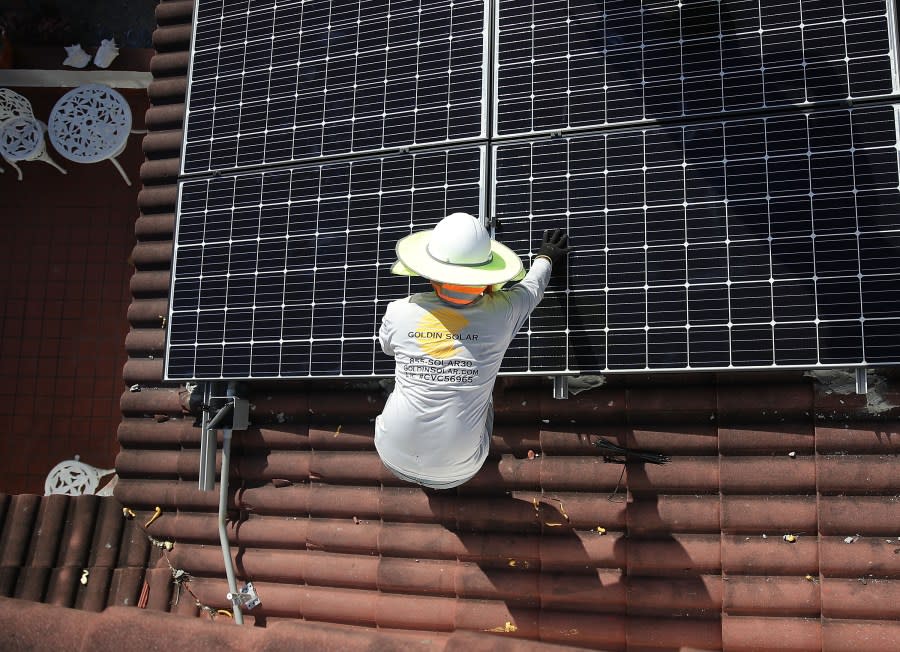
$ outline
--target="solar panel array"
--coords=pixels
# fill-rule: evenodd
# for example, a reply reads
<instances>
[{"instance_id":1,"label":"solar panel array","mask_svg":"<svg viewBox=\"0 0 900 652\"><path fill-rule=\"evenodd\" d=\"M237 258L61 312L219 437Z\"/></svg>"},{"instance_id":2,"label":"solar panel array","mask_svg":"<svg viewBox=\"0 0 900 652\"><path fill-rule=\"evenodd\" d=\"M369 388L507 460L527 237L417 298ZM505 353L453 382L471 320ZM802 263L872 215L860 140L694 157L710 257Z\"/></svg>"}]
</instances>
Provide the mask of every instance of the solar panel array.
<instances>
[{"instance_id":1,"label":"solar panel array","mask_svg":"<svg viewBox=\"0 0 900 652\"><path fill-rule=\"evenodd\" d=\"M402 0L308 1L199 0L197 11L183 163L184 174L306 160L349 153L362 153L426 143L441 143L484 135L486 50L482 44L486 20L483 0Z\"/></svg>"},{"instance_id":2,"label":"solar panel array","mask_svg":"<svg viewBox=\"0 0 900 652\"><path fill-rule=\"evenodd\" d=\"M272 378L390 375L394 363L379 351L376 332L387 302L428 286L388 272L397 239L456 210L497 219L497 237L530 261L546 227L565 227L575 247L566 274L555 274L544 300L511 345L501 370L507 374L835 366L900 362L892 337L900 330L899 274L893 270L900 243L896 34L893 0L765 0L631 1L315 0L198 0L175 256L166 375L169 379Z\"/></svg>"}]
</instances>

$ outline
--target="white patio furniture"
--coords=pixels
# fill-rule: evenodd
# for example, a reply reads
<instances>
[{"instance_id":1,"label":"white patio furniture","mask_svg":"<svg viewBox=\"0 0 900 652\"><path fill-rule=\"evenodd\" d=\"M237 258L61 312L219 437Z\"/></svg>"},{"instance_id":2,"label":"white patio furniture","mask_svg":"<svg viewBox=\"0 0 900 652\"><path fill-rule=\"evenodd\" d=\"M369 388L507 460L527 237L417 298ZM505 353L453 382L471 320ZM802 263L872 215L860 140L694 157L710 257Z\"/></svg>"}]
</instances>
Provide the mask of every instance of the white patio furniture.
<instances>
[{"instance_id":1,"label":"white patio furniture","mask_svg":"<svg viewBox=\"0 0 900 652\"><path fill-rule=\"evenodd\" d=\"M117 480L116 475L98 491L100 480L107 475L115 473L115 469L100 469L87 464L80 461L76 454L75 459L62 461L51 469L45 481L45 495L62 494L73 496L94 494L102 496L111 496Z\"/></svg>"},{"instance_id":2,"label":"white patio furniture","mask_svg":"<svg viewBox=\"0 0 900 652\"><path fill-rule=\"evenodd\" d=\"M7 88L0 88L0 128L8 120L20 117L33 117L33 112L32 107L28 99L12 90ZM19 172L19 177L21 181L21 172ZM0 171L4 171L1 167Z\"/></svg>"},{"instance_id":3,"label":"white patio furniture","mask_svg":"<svg viewBox=\"0 0 900 652\"><path fill-rule=\"evenodd\" d=\"M23 96L7 88L0 88L0 122L16 117L33 117L33 111L30 102Z\"/></svg>"},{"instance_id":4,"label":"white patio furniture","mask_svg":"<svg viewBox=\"0 0 900 652\"><path fill-rule=\"evenodd\" d=\"M69 160L79 163L94 163L109 159L119 172L127 184L132 185L130 180L116 158L126 147L132 124L132 115L128 103L120 93L109 87L101 84L87 84L71 90L60 98L53 107L48 124L50 141L59 154Z\"/></svg>"},{"instance_id":5,"label":"white patio furniture","mask_svg":"<svg viewBox=\"0 0 900 652\"><path fill-rule=\"evenodd\" d=\"M46 148L45 138L46 126L34 117L19 116L3 121L0 125L0 155L18 172L18 180L22 181L22 171L16 163L22 161L33 161L38 160L50 164L64 174L68 172L57 164L49 155Z\"/></svg>"}]
</instances>

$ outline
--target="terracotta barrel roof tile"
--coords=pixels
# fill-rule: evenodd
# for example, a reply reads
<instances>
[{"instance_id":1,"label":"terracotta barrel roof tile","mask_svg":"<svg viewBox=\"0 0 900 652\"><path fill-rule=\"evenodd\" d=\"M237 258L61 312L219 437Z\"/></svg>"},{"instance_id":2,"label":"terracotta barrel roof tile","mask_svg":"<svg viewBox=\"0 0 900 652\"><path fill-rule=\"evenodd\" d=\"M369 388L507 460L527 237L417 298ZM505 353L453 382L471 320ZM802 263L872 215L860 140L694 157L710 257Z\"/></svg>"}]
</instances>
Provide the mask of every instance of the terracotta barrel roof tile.
<instances>
[{"instance_id":1,"label":"terracotta barrel roof tile","mask_svg":"<svg viewBox=\"0 0 900 652\"><path fill-rule=\"evenodd\" d=\"M141 179L149 182L162 176L173 175L177 174L180 168L180 158L158 158L154 160L147 160L141 165L140 172ZM151 153L145 149L149 157ZM159 152L163 154L166 152Z\"/></svg>"},{"instance_id":2,"label":"terracotta barrel roof tile","mask_svg":"<svg viewBox=\"0 0 900 652\"><path fill-rule=\"evenodd\" d=\"M777 616L816 617L821 611L820 586L818 582L805 579L802 575L793 574L788 576L774 576L763 577L730 575L724 579L723 611L733 616Z\"/></svg>"},{"instance_id":3,"label":"terracotta barrel roof tile","mask_svg":"<svg viewBox=\"0 0 900 652\"><path fill-rule=\"evenodd\" d=\"M821 624L818 618L735 616L722 616L722 642L725 649L738 651L787 649L801 651L814 651L822 649L822 641Z\"/></svg>"},{"instance_id":4,"label":"terracotta barrel roof tile","mask_svg":"<svg viewBox=\"0 0 900 652\"><path fill-rule=\"evenodd\" d=\"M837 453L857 453L861 454L900 453L900 427L895 419L890 421L870 423L845 421L841 424L825 425L817 425L815 430L816 446L817 451L822 454Z\"/></svg>"},{"instance_id":5,"label":"terracotta barrel roof tile","mask_svg":"<svg viewBox=\"0 0 900 652\"><path fill-rule=\"evenodd\" d=\"M815 495L722 495L722 531L732 533L759 534L799 533L814 534L817 530L817 501Z\"/></svg>"},{"instance_id":6,"label":"terracotta barrel roof tile","mask_svg":"<svg viewBox=\"0 0 900 652\"><path fill-rule=\"evenodd\" d=\"M860 650L875 652L893 652L900 647L900 621L896 620L890 621L843 620L831 619L823 619L822 626L822 649L831 652L856 652Z\"/></svg>"},{"instance_id":7,"label":"terracotta barrel roof tile","mask_svg":"<svg viewBox=\"0 0 900 652\"><path fill-rule=\"evenodd\" d=\"M42 601L52 605L67 607L74 607L80 580L84 572L84 568L73 566L55 567L51 573L46 593Z\"/></svg>"},{"instance_id":8,"label":"terracotta barrel roof tile","mask_svg":"<svg viewBox=\"0 0 900 652\"><path fill-rule=\"evenodd\" d=\"M817 577L819 565L817 540L815 536L799 535L796 542L791 544L783 540L783 536L790 532L772 531L763 538L763 533L723 536L722 543L722 569L728 575L750 575L768 577L783 575L803 576L810 574Z\"/></svg>"},{"instance_id":9,"label":"terracotta barrel roof tile","mask_svg":"<svg viewBox=\"0 0 900 652\"><path fill-rule=\"evenodd\" d=\"M869 577L867 574L857 578L823 578L821 583L822 605L822 617L830 618L884 620L892 619L900 598L900 581L895 580Z\"/></svg>"},{"instance_id":10,"label":"terracotta barrel roof tile","mask_svg":"<svg viewBox=\"0 0 900 652\"><path fill-rule=\"evenodd\" d=\"M893 537L897 536L897 525L900 521L900 497L894 496L821 496L819 500L819 512L818 517L820 534L828 535L852 535L856 534Z\"/></svg>"},{"instance_id":11,"label":"terracotta barrel roof tile","mask_svg":"<svg viewBox=\"0 0 900 652\"><path fill-rule=\"evenodd\" d=\"M170 52L161 52L152 57L150 64L150 72L157 78L161 78L170 75L183 75L185 69L189 66L190 60L190 53L184 50Z\"/></svg>"},{"instance_id":12,"label":"terracotta barrel roof tile","mask_svg":"<svg viewBox=\"0 0 900 652\"><path fill-rule=\"evenodd\" d=\"M722 650L722 627L718 618L706 619L689 619L685 618L673 619L632 617L627 620L627 640L628 648L638 650L676 648L696 650Z\"/></svg>"},{"instance_id":13,"label":"terracotta barrel roof tile","mask_svg":"<svg viewBox=\"0 0 900 652\"><path fill-rule=\"evenodd\" d=\"M127 317L132 326L137 328L151 326L155 326L158 328L162 321L160 315L164 316L168 314L168 301L157 299L136 299L130 304L127 313Z\"/></svg>"},{"instance_id":14,"label":"terracotta barrel roof tile","mask_svg":"<svg viewBox=\"0 0 900 652\"><path fill-rule=\"evenodd\" d=\"M751 457L743 456L723 456L721 460L721 489L723 493L734 494L814 494L816 490L816 460L811 456L797 455L790 457L786 454L770 455L766 457L758 456Z\"/></svg>"},{"instance_id":15,"label":"terracotta barrel roof tile","mask_svg":"<svg viewBox=\"0 0 900 652\"><path fill-rule=\"evenodd\" d=\"M720 518L720 503L718 495L671 495L659 494L629 503L627 510L627 525L629 533L643 537L658 536L664 537L677 533L695 533L700 534L718 532L724 519L724 510Z\"/></svg>"},{"instance_id":16,"label":"terracotta barrel roof tile","mask_svg":"<svg viewBox=\"0 0 900 652\"><path fill-rule=\"evenodd\" d=\"M671 463L663 465L635 465L628 473L628 487L635 494L649 493L654 494L663 493L667 494L686 493L696 494L718 492L720 483L719 478L719 457L695 457L680 456L672 458Z\"/></svg>"},{"instance_id":17,"label":"terracotta barrel roof tile","mask_svg":"<svg viewBox=\"0 0 900 652\"><path fill-rule=\"evenodd\" d=\"M172 243L164 241L151 241L136 244L132 252L132 259L135 265L138 270L153 269L157 269L163 266L167 266L171 263L172 255ZM167 304L169 299L160 297L155 299L158 302Z\"/></svg>"},{"instance_id":18,"label":"terracotta barrel roof tile","mask_svg":"<svg viewBox=\"0 0 900 652\"><path fill-rule=\"evenodd\" d=\"M683 577L689 575L717 573L722 570L722 545L719 534L676 534L667 539L659 539L643 540L630 538L621 542L627 558L627 571L629 576L668 577Z\"/></svg>"},{"instance_id":19,"label":"terracotta barrel roof tile","mask_svg":"<svg viewBox=\"0 0 900 652\"><path fill-rule=\"evenodd\" d=\"M155 104L174 104L182 102L188 87L188 81L186 76L173 76L155 79L148 87L148 94L151 100Z\"/></svg>"},{"instance_id":20,"label":"terracotta barrel roof tile","mask_svg":"<svg viewBox=\"0 0 900 652\"><path fill-rule=\"evenodd\" d=\"M29 544L29 550L23 565L28 567L48 569L55 567L60 551L69 502L68 497L61 495L52 495L41 500L36 519L34 534ZM42 598L38 597L37 602Z\"/></svg>"},{"instance_id":21,"label":"terracotta barrel roof tile","mask_svg":"<svg viewBox=\"0 0 900 652\"><path fill-rule=\"evenodd\" d=\"M181 402L178 391L174 389L157 387L147 388L142 387L140 392L125 391L120 398L120 408L125 415L133 415L137 417L147 417L154 414L164 413L173 415L182 415ZM153 421L154 426L159 426L158 422ZM150 444L147 440L143 437L144 441ZM144 421L145 426L150 424Z\"/></svg>"},{"instance_id":22,"label":"terracotta barrel roof tile","mask_svg":"<svg viewBox=\"0 0 900 652\"><path fill-rule=\"evenodd\" d=\"M778 427L758 427L751 424L746 427L719 427L718 432L718 440L719 452L724 455L750 456L757 455L769 457L776 454L787 454L793 451L799 455L812 454L815 450L815 431L812 422L808 419L803 421L789 422L779 422Z\"/></svg>"},{"instance_id":23,"label":"terracotta barrel roof tile","mask_svg":"<svg viewBox=\"0 0 900 652\"><path fill-rule=\"evenodd\" d=\"M156 296L161 292L167 291L171 278L171 273L167 270L146 270L142 271L136 271L132 276L130 282L130 288L133 294L137 297L144 295ZM160 328L162 335L165 336L165 331Z\"/></svg>"},{"instance_id":24,"label":"terracotta barrel roof tile","mask_svg":"<svg viewBox=\"0 0 900 652\"><path fill-rule=\"evenodd\" d=\"M721 424L728 425L735 423L754 423L786 420L790 421L809 416L813 410L813 391L809 383L777 383L753 384L718 385L717 412Z\"/></svg>"},{"instance_id":25,"label":"terracotta barrel roof tile","mask_svg":"<svg viewBox=\"0 0 900 652\"><path fill-rule=\"evenodd\" d=\"M834 578L841 577L849 578L876 577L900 580L900 533L896 533L892 536L873 537L858 537L854 534L845 536L822 536L819 541L820 561L820 570L823 575Z\"/></svg>"},{"instance_id":26,"label":"terracotta barrel roof tile","mask_svg":"<svg viewBox=\"0 0 900 652\"><path fill-rule=\"evenodd\" d=\"M819 491L824 494L878 494L893 495L900 494L900 477L897 466L897 454L890 455L819 455L816 459Z\"/></svg>"},{"instance_id":27,"label":"terracotta barrel roof tile","mask_svg":"<svg viewBox=\"0 0 900 652\"><path fill-rule=\"evenodd\" d=\"M173 213L164 214L148 215L142 215L135 221L135 231L137 238L143 241L162 238L171 242L172 233L174 228L175 218ZM166 296L168 292L168 285L164 288L158 288L157 296ZM169 269L163 271L170 273Z\"/></svg>"},{"instance_id":28,"label":"terracotta barrel roof tile","mask_svg":"<svg viewBox=\"0 0 900 652\"><path fill-rule=\"evenodd\" d=\"M177 197L177 186L162 186L145 187L138 193L138 204L142 211L147 214L162 213L172 213ZM149 136L144 138L145 142Z\"/></svg>"},{"instance_id":29,"label":"terracotta barrel roof tile","mask_svg":"<svg viewBox=\"0 0 900 652\"><path fill-rule=\"evenodd\" d=\"M170 25L160 25L153 33L152 39L155 49L161 52L178 51L183 51L189 47L192 33L192 27L190 23L186 24L174 23Z\"/></svg>"},{"instance_id":30,"label":"terracotta barrel roof tile","mask_svg":"<svg viewBox=\"0 0 900 652\"><path fill-rule=\"evenodd\" d=\"M132 329L126 337L125 346L127 351L131 354L142 354L147 356L154 355L163 355L165 351L165 332L158 328L146 328L144 329Z\"/></svg>"},{"instance_id":31,"label":"terracotta barrel roof tile","mask_svg":"<svg viewBox=\"0 0 900 652\"><path fill-rule=\"evenodd\" d=\"M183 98L178 98L176 102L172 104L165 104L160 101L146 111L145 116L145 123L150 133L155 133L166 130L178 130L182 129L184 117L184 111ZM146 136L142 143L142 147L146 148ZM153 64L153 60L151 60L151 67ZM159 98L161 101L165 98Z\"/></svg>"},{"instance_id":32,"label":"terracotta barrel roof tile","mask_svg":"<svg viewBox=\"0 0 900 652\"><path fill-rule=\"evenodd\" d=\"M159 25L180 24L190 24L192 20L194 11L194 0L168 0L157 4L155 12L156 18Z\"/></svg>"},{"instance_id":33,"label":"terracotta barrel roof tile","mask_svg":"<svg viewBox=\"0 0 900 652\"><path fill-rule=\"evenodd\" d=\"M40 497L32 495L18 495L12 496L4 519L2 535L0 535L0 596L13 596L19 572L27 557L34 524L38 514L40 505Z\"/></svg>"},{"instance_id":34,"label":"terracotta barrel roof tile","mask_svg":"<svg viewBox=\"0 0 900 652\"><path fill-rule=\"evenodd\" d=\"M629 415L633 425L625 430L625 439L622 444L640 449L663 451L670 455L713 455L717 453L720 445L717 435L717 427L714 421L703 417L688 424L666 423L651 425L644 423L635 424L634 420L644 415Z\"/></svg>"},{"instance_id":35,"label":"terracotta barrel roof tile","mask_svg":"<svg viewBox=\"0 0 900 652\"><path fill-rule=\"evenodd\" d=\"M182 129L151 130L144 138L142 142L142 148L147 155L154 158L166 157L179 154L183 137ZM163 182L169 181L172 170L168 166L164 168L150 168L147 177L142 179L145 183L150 181ZM162 92L174 82L156 82L154 89L158 92ZM171 239L172 231L167 234ZM161 175L154 179L154 175ZM169 208L174 209L174 204ZM182 83L179 79L177 83Z\"/></svg>"}]
</instances>

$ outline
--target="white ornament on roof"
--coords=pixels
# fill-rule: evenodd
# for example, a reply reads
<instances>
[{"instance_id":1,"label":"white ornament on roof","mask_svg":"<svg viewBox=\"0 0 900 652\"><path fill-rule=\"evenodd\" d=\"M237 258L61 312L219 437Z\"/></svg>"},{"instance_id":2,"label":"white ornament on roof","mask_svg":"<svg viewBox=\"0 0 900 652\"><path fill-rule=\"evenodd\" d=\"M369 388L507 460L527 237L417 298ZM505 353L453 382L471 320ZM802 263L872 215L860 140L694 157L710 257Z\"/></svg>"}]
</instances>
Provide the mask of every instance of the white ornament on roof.
<instances>
[{"instance_id":1,"label":"white ornament on roof","mask_svg":"<svg viewBox=\"0 0 900 652\"><path fill-rule=\"evenodd\" d=\"M101 68L108 68L111 63L119 55L119 50L113 38L109 39L103 39L101 44L96 53L94 59L94 64Z\"/></svg>"},{"instance_id":2,"label":"white ornament on roof","mask_svg":"<svg viewBox=\"0 0 900 652\"><path fill-rule=\"evenodd\" d=\"M77 68L83 68L87 66L91 59L90 55L83 50L81 44L76 44L69 46L65 46L67 56L62 65Z\"/></svg>"}]
</instances>

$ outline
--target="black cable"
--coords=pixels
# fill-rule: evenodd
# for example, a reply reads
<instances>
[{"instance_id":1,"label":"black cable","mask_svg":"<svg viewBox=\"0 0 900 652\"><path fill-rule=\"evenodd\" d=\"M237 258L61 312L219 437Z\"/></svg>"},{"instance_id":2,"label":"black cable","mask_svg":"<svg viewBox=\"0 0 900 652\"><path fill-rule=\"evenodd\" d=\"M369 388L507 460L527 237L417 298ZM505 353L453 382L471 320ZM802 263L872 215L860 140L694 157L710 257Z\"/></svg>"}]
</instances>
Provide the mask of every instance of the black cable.
<instances>
[{"instance_id":1,"label":"black cable","mask_svg":"<svg viewBox=\"0 0 900 652\"><path fill-rule=\"evenodd\" d=\"M612 455L604 456L604 460L608 462L624 464L630 462L643 462L661 465L670 462L672 458L663 454L650 451L640 451L620 446L601 438L594 441L594 445L604 451L608 451ZM614 455L623 458L621 459L615 459Z\"/></svg>"}]
</instances>

